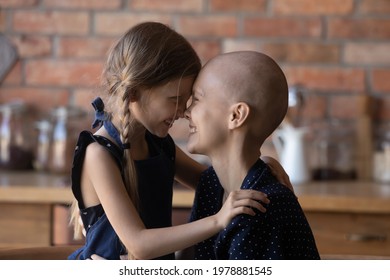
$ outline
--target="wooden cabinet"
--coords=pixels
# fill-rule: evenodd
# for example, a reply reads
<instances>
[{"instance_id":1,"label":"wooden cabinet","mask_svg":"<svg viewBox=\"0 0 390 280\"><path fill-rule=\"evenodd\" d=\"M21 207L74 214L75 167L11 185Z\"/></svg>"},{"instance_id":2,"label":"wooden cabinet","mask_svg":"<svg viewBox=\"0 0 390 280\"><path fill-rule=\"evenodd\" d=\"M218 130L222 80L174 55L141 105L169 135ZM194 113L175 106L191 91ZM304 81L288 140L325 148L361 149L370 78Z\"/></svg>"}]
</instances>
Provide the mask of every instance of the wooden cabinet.
<instances>
[{"instance_id":1,"label":"wooden cabinet","mask_svg":"<svg viewBox=\"0 0 390 280\"><path fill-rule=\"evenodd\" d=\"M66 177L32 172L9 172L5 173L0 173L0 248L11 247L30 247L59 245L80 244L84 241L74 241L72 237L72 229L69 225L69 217L68 204L72 201L73 196L69 187L69 181Z\"/></svg>"},{"instance_id":2,"label":"wooden cabinet","mask_svg":"<svg viewBox=\"0 0 390 280\"><path fill-rule=\"evenodd\" d=\"M377 184L372 182L356 181L349 181L345 182L333 182L311 183L301 186L296 187L296 192L313 231L320 254L325 255L354 255L377 256L390 256L390 185Z\"/></svg>"},{"instance_id":3,"label":"wooden cabinet","mask_svg":"<svg viewBox=\"0 0 390 280\"><path fill-rule=\"evenodd\" d=\"M31 247L42 246L65 245L73 245L82 244L84 240L73 240L73 232L72 228L69 224L69 210L67 205L44 203L0 203L0 248L9 247Z\"/></svg>"},{"instance_id":4,"label":"wooden cabinet","mask_svg":"<svg viewBox=\"0 0 390 280\"><path fill-rule=\"evenodd\" d=\"M25 246L47 246L51 245L51 232L50 228L51 222L51 214L50 205L46 204L22 203L2 203L0 206L0 247Z\"/></svg>"},{"instance_id":5,"label":"wooden cabinet","mask_svg":"<svg viewBox=\"0 0 390 280\"><path fill-rule=\"evenodd\" d=\"M357 255L390 256L390 185L382 185L371 182L349 181L347 182L315 182L295 187L296 194L313 230L319 250L321 254L342 255ZM69 181L59 176L36 173L0 173L0 247L61 245L83 243L72 241L72 231L68 224L68 210L66 205L72 202L73 196L69 187ZM193 202L194 192L186 189L175 188L173 197L174 213L174 224L186 222Z\"/></svg>"},{"instance_id":6,"label":"wooden cabinet","mask_svg":"<svg viewBox=\"0 0 390 280\"><path fill-rule=\"evenodd\" d=\"M313 212L307 211L306 215L315 236L318 249L321 254L342 255L356 255L379 256L390 256L390 214L347 213L323 212Z\"/></svg>"}]
</instances>

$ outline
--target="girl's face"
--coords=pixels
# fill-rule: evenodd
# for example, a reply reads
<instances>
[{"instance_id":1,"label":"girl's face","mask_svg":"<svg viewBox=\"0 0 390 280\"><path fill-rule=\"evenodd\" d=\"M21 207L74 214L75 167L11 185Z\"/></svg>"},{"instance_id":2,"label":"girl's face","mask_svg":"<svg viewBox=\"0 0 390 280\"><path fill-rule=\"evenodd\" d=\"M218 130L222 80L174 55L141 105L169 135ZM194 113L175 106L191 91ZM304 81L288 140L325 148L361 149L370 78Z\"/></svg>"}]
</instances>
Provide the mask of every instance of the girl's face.
<instances>
[{"instance_id":1,"label":"girl's face","mask_svg":"<svg viewBox=\"0 0 390 280\"><path fill-rule=\"evenodd\" d=\"M156 136L163 137L167 136L169 129L178 118L184 117L184 112L186 108L186 104L191 94L193 84L195 79L192 77L188 77L171 81L164 85L153 88L138 91L137 100L138 101L130 103L130 108L135 118L149 131Z\"/></svg>"}]
</instances>

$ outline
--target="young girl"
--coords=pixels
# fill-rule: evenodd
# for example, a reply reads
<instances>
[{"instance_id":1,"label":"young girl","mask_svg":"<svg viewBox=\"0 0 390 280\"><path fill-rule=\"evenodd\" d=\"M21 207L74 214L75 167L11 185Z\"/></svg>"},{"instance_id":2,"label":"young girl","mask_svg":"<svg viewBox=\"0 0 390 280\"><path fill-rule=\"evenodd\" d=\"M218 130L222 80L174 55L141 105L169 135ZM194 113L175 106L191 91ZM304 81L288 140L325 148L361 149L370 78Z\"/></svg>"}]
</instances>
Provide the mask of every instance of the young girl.
<instances>
[{"instance_id":1,"label":"young girl","mask_svg":"<svg viewBox=\"0 0 390 280\"><path fill-rule=\"evenodd\" d=\"M107 103L110 113L105 112L102 100L98 98L93 102L96 112L95 126L102 125L95 134L85 131L81 132L75 151L72 173L72 190L77 200L73 218L76 228L79 214L86 233L86 242L84 246L73 253L68 259L86 259L95 254L107 259L119 259L121 255L128 253L130 259L174 259L174 252L192 245L212 236L221 230L238 214L255 215L254 208L265 212L264 208L258 201L268 203L266 196L260 192L248 191L238 191L231 194L222 208L217 214L192 223L171 227L172 197L172 188L174 179L185 185L195 188L201 173L206 167L194 161L175 145L168 132L174 121L183 116L187 101L190 97L194 81L201 68L200 60L186 39L165 25L158 23L147 22L135 26L122 36L110 52L104 72L105 89L108 94Z\"/></svg>"}]
</instances>

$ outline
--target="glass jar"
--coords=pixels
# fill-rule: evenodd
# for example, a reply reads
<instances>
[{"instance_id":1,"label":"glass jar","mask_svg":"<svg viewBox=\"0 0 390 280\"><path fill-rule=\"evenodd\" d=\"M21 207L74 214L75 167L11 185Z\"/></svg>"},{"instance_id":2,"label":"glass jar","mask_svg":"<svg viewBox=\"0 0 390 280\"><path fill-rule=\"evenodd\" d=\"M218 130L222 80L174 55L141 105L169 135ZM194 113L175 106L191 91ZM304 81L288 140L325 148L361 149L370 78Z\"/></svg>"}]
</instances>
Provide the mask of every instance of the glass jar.
<instances>
[{"instance_id":1,"label":"glass jar","mask_svg":"<svg viewBox=\"0 0 390 280\"><path fill-rule=\"evenodd\" d=\"M74 151L77 141L79 133L83 129L79 126L83 123L82 121L86 114L83 110L77 107L59 107L53 111L54 122L52 132L52 139L50 155L49 170L54 173L62 173L60 174L70 173L73 159Z\"/></svg>"},{"instance_id":2,"label":"glass jar","mask_svg":"<svg viewBox=\"0 0 390 280\"><path fill-rule=\"evenodd\" d=\"M313 135L315 135L312 146L313 153L312 166L312 176L313 180L321 181L322 180L347 180L356 179L355 152L355 146L356 146L353 127L334 121L327 124L322 124L315 128Z\"/></svg>"},{"instance_id":3,"label":"glass jar","mask_svg":"<svg viewBox=\"0 0 390 280\"><path fill-rule=\"evenodd\" d=\"M32 169L33 154L32 149L32 144L29 140L31 137L29 116L27 110L27 106L21 101L14 101L12 102L0 105L0 110L2 118L0 129L0 167L4 169L15 170L19 170Z\"/></svg>"},{"instance_id":4,"label":"glass jar","mask_svg":"<svg viewBox=\"0 0 390 280\"><path fill-rule=\"evenodd\" d=\"M376 141L375 144L375 148L373 162L373 176L375 181L382 183L390 183L390 125L385 124L383 125L379 125L375 133L375 137Z\"/></svg>"}]
</instances>

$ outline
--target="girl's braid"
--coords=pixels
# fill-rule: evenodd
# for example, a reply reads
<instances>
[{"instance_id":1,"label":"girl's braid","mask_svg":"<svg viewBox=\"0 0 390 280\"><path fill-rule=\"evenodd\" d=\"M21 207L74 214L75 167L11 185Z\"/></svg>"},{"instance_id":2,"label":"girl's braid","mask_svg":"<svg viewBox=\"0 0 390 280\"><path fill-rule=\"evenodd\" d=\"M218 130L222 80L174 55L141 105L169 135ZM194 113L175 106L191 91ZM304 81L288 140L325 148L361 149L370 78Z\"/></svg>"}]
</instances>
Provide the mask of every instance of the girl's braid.
<instances>
[{"instance_id":1,"label":"girl's braid","mask_svg":"<svg viewBox=\"0 0 390 280\"><path fill-rule=\"evenodd\" d=\"M123 171L126 189L132 201L136 208L138 208L138 196L137 179L137 175L134 162L131 156L131 149L129 148L124 149L123 162ZM119 116L120 122L120 135L122 144L130 144L129 136L131 135L132 131L132 122L134 121L131 117L131 113L129 108L130 98L130 94L131 88L129 91L128 87L123 85L121 88L123 92L120 108L120 112Z\"/></svg>"}]
</instances>

